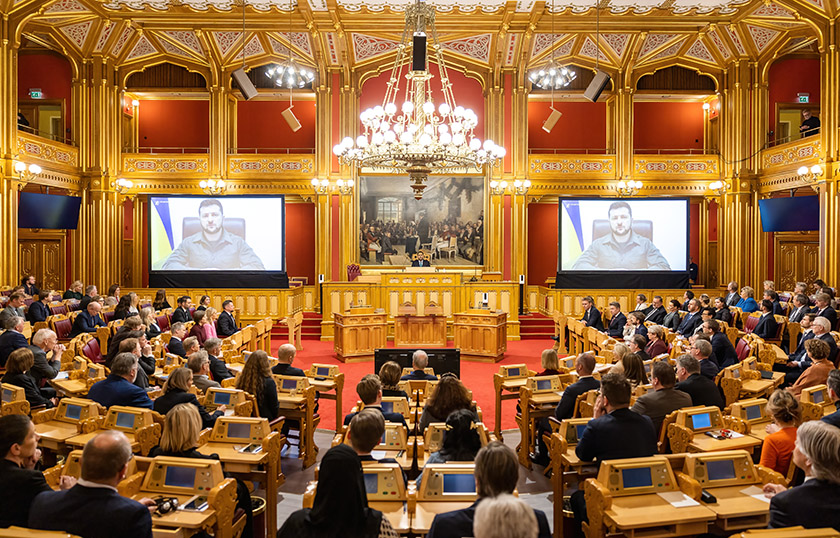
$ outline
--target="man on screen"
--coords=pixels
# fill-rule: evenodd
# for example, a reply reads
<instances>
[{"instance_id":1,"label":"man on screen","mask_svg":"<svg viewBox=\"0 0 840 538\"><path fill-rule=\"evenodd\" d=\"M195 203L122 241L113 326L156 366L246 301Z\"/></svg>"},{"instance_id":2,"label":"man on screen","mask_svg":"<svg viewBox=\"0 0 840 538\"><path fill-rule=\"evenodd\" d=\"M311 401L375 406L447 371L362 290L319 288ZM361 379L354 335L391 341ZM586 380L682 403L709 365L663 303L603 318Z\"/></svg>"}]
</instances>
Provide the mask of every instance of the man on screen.
<instances>
[{"instance_id":1,"label":"man on screen","mask_svg":"<svg viewBox=\"0 0 840 538\"><path fill-rule=\"evenodd\" d=\"M163 270L211 269L221 270L249 270L260 271L265 270L263 263L243 238L224 229L224 210L218 199L204 199L199 206L199 216L201 231L183 239L178 247L171 253L162 266Z\"/></svg>"},{"instance_id":2,"label":"man on screen","mask_svg":"<svg viewBox=\"0 0 840 538\"><path fill-rule=\"evenodd\" d=\"M632 228L633 222L631 206L626 202L620 201L611 204L608 211L611 233L594 240L573 265L572 270L652 270L671 271L670 265L657 248L650 240L635 233Z\"/></svg>"}]
</instances>

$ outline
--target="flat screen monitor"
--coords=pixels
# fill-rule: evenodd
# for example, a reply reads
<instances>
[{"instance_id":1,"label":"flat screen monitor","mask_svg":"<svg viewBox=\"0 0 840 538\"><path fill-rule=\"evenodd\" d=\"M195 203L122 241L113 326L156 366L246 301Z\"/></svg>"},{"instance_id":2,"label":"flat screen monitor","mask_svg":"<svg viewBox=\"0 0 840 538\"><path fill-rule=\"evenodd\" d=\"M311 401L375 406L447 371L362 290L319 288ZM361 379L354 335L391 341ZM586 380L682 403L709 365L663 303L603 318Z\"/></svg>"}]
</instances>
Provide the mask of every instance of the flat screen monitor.
<instances>
[{"instance_id":1,"label":"flat screen monitor","mask_svg":"<svg viewBox=\"0 0 840 538\"><path fill-rule=\"evenodd\" d=\"M316 370L316 375L322 377L324 377L329 376L330 372L330 368L328 367L317 367Z\"/></svg>"},{"instance_id":2,"label":"flat screen monitor","mask_svg":"<svg viewBox=\"0 0 840 538\"><path fill-rule=\"evenodd\" d=\"M753 405L745 408L746 420L756 420L762 417L761 405Z\"/></svg>"},{"instance_id":3,"label":"flat screen monitor","mask_svg":"<svg viewBox=\"0 0 840 538\"><path fill-rule=\"evenodd\" d=\"M3 389L2 392L2 401L5 402L11 402L13 397L14 397L14 393L15 392L10 389Z\"/></svg>"},{"instance_id":4,"label":"flat screen monitor","mask_svg":"<svg viewBox=\"0 0 840 538\"><path fill-rule=\"evenodd\" d=\"M227 437L235 439L250 439L251 425L247 423L233 422L229 422L227 425Z\"/></svg>"},{"instance_id":5,"label":"flat screen monitor","mask_svg":"<svg viewBox=\"0 0 840 538\"><path fill-rule=\"evenodd\" d=\"M517 368L508 368L507 370L508 376L512 377L516 377L520 376L520 368L516 367Z\"/></svg>"},{"instance_id":6,"label":"flat screen monitor","mask_svg":"<svg viewBox=\"0 0 840 538\"><path fill-rule=\"evenodd\" d=\"M648 487L652 486L652 482L651 469L648 467L643 467L639 468L632 468L622 469L622 482L625 489Z\"/></svg>"},{"instance_id":7,"label":"flat screen monitor","mask_svg":"<svg viewBox=\"0 0 840 538\"><path fill-rule=\"evenodd\" d=\"M390 401L382 401L381 404L382 412L385 413L393 413L394 411L394 402Z\"/></svg>"},{"instance_id":8,"label":"flat screen monitor","mask_svg":"<svg viewBox=\"0 0 840 538\"><path fill-rule=\"evenodd\" d=\"M693 429L703 429L712 427L711 420L711 416L709 412L705 413L702 413L691 415Z\"/></svg>"},{"instance_id":9,"label":"flat screen monitor","mask_svg":"<svg viewBox=\"0 0 840 538\"><path fill-rule=\"evenodd\" d=\"M784 198L771 198L759 200L759 207L762 229L765 232L810 231L819 231L820 221L819 196L796 196Z\"/></svg>"},{"instance_id":10,"label":"flat screen monitor","mask_svg":"<svg viewBox=\"0 0 840 538\"><path fill-rule=\"evenodd\" d=\"M738 379L736 378L740 378L741 374L739 367L734 369L732 369L732 377Z\"/></svg>"},{"instance_id":11,"label":"flat screen monitor","mask_svg":"<svg viewBox=\"0 0 840 538\"><path fill-rule=\"evenodd\" d=\"M547 390L551 390L552 388L552 383L550 379L548 380L537 380L537 390L542 391Z\"/></svg>"},{"instance_id":12,"label":"flat screen monitor","mask_svg":"<svg viewBox=\"0 0 840 538\"><path fill-rule=\"evenodd\" d=\"M135 415L131 413L119 412L118 411L115 423L117 427L126 428L133 428L135 420Z\"/></svg>"},{"instance_id":13,"label":"flat screen monitor","mask_svg":"<svg viewBox=\"0 0 840 538\"><path fill-rule=\"evenodd\" d=\"M814 403L819 404L824 402L824 395L822 391L821 390L819 391L814 391L811 395L813 404Z\"/></svg>"},{"instance_id":14,"label":"flat screen monitor","mask_svg":"<svg viewBox=\"0 0 840 538\"><path fill-rule=\"evenodd\" d=\"M195 483L196 468L190 467L182 467L170 465L166 467L165 480L165 486L170 487L189 488L193 488Z\"/></svg>"},{"instance_id":15,"label":"flat screen monitor","mask_svg":"<svg viewBox=\"0 0 840 538\"><path fill-rule=\"evenodd\" d=\"M289 391L294 390L297 388L297 380L289 379L283 379L282 382L282 389L285 390Z\"/></svg>"},{"instance_id":16,"label":"flat screen monitor","mask_svg":"<svg viewBox=\"0 0 840 538\"><path fill-rule=\"evenodd\" d=\"M443 475L443 494L456 494L473 493L476 491L475 482L474 474L454 474L448 473Z\"/></svg>"},{"instance_id":17,"label":"flat screen monitor","mask_svg":"<svg viewBox=\"0 0 840 538\"><path fill-rule=\"evenodd\" d=\"M589 424L579 424L575 426L576 434L578 439L581 439L588 425Z\"/></svg>"},{"instance_id":18,"label":"flat screen monitor","mask_svg":"<svg viewBox=\"0 0 840 538\"><path fill-rule=\"evenodd\" d=\"M214 392L214 396L213 403L218 406L223 405L229 405L231 400L231 392Z\"/></svg>"},{"instance_id":19,"label":"flat screen monitor","mask_svg":"<svg viewBox=\"0 0 840 538\"><path fill-rule=\"evenodd\" d=\"M735 479L736 474L733 460L712 460L706 462L706 467L709 481Z\"/></svg>"},{"instance_id":20,"label":"flat screen monitor","mask_svg":"<svg viewBox=\"0 0 840 538\"><path fill-rule=\"evenodd\" d=\"M81 197L76 197L28 192L20 192L18 215L18 228L64 229L77 229L81 202Z\"/></svg>"},{"instance_id":21,"label":"flat screen monitor","mask_svg":"<svg viewBox=\"0 0 840 538\"><path fill-rule=\"evenodd\" d=\"M81 406L73 404L68 404L65 409L65 417L72 420L76 420L80 419L81 413Z\"/></svg>"},{"instance_id":22,"label":"flat screen monitor","mask_svg":"<svg viewBox=\"0 0 840 538\"><path fill-rule=\"evenodd\" d=\"M374 494L378 493L378 475L374 473L364 473L364 482L367 495L368 494Z\"/></svg>"},{"instance_id":23,"label":"flat screen monitor","mask_svg":"<svg viewBox=\"0 0 840 538\"><path fill-rule=\"evenodd\" d=\"M439 376L445 373L453 373L460 378L460 349L438 348L433 348L429 349L422 349L428 354L428 367L433 368L435 374ZM381 348L375 350L374 359L374 367L372 373L378 373L384 363L390 361L394 361L402 368L412 368L412 356L416 349L394 348Z\"/></svg>"}]
</instances>

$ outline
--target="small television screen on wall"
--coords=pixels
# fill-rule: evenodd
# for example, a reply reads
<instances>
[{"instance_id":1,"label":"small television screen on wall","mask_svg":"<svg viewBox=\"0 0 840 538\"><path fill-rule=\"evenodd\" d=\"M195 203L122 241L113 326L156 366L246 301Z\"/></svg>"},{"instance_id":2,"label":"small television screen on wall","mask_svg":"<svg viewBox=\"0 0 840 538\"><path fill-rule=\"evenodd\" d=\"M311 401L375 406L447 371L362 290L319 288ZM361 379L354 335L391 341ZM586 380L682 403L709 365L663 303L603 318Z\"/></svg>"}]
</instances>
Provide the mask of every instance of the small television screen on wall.
<instances>
[{"instance_id":1,"label":"small television screen on wall","mask_svg":"<svg viewBox=\"0 0 840 538\"><path fill-rule=\"evenodd\" d=\"M774 198L759 200L759 206L763 232L808 231L819 231L820 212L818 196L798 196L785 198Z\"/></svg>"},{"instance_id":2,"label":"small television screen on wall","mask_svg":"<svg viewBox=\"0 0 840 538\"><path fill-rule=\"evenodd\" d=\"M77 197L26 192L21 192L19 202L18 227L23 228L56 229L76 229L78 224L81 198Z\"/></svg>"}]
</instances>

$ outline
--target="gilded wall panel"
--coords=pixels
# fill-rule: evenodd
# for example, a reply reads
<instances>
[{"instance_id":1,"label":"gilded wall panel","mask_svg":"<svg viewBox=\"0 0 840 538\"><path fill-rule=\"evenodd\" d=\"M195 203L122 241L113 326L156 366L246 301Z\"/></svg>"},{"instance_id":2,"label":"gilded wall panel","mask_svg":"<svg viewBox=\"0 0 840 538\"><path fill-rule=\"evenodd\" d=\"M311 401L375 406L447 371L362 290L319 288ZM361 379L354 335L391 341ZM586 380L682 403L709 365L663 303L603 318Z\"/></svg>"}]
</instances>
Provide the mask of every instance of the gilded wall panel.
<instances>
[{"instance_id":1,"label":"gilded wall panel","mask_svg":"<svg viewBox=\"0 0 840 538\"><path fill-rule=\"evenodd\" d=\"M673 180L675 175L691 179L701 178L706 179L720 179L719 155L699 155L695 156L689 155L684 156L676 155L634 155L634 170L636 178L665 178Z\"/></svg>"},{"instance_id":2,"label":"gilded wall panel","mask_svg":"<svg viewBox=\"0 0 840 538\"><path fill-rule=\"evenodd\" d=\"M315 176L314 165L314 155L304 154L291 154L287 155L227 155L227 167L228 177L234 178L297 179L310 179Z\"/></svg>"},{"instance_id":3,"label":"gilded wall panel","mask_svg":"<svg viewBox=\"0 0 840 538\"><path fill-rule=\"evenodd\" d=\"M813 136L766 149L761 151L761 161L764 171L773 171L778 168L798 166L805 162L814 161L821 156L822 145L820 136Z\"/></svg>"},{"instance_id":4,"label":"gilded wall panel","mask_svg":"<svg viewBox=\"0 0 840 538\"><path fill-rule=\"evenodd\" d=\"M574 177L578 179L612 179L615 175L615 155L566 155L532 154L529 158L529 174L531 179L549 179Z\"/></svg>"},{"instance_id":5,"label":"gilded wall panel","mask_svg":"<svg viewBox=\"0 0 840 538\"><path fill-rule=\"evenodd\" d=\"M17 151L21 160L29 160L26 158L32 158L64 168L77 168L79 165L79 151L76 147L49 140L22 132L18 132L17 137Z\"/></svg>"},{"instance_id":6,"label":"gilded wall panel","mask_svg":"<svg viewBox=\"0 0 840 538\"><path fill-rule=\"evenodd\" d=\"M123 153L122 158L122 170L124 175L134 177L142 177L146 175L158 175L163 174L189 176L207 175L209 164L209 156L205 154L137 154Z\"/></svg>"}]
</instances>

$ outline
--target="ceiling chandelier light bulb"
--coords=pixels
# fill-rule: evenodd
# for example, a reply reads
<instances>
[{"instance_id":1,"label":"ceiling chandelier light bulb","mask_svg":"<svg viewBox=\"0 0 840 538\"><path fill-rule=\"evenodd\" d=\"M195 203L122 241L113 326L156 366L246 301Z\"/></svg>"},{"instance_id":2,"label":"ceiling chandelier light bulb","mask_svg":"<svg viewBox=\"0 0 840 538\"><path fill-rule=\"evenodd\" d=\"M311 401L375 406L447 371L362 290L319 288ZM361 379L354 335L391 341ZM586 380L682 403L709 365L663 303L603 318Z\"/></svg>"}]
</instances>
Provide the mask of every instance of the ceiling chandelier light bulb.
<instances>
[{"instance_id":1,"label":"ceiling chandelier light bulb","mask_svg":"<svg viewBox=\"0 0 840 538\"><path fill-rule=\"evenodd\" d=\"M15 163L14 168L15 172L18 173L24 172L27 168L27 165L23 162L19 161Z\"/></svg>"},{"instance_id":2,"label":"ceiling chandelier light bulb","mask_svg":"<svg viewBox=\"0 0 840 538\"><path fill-rule=\"evenodd\" d=\"M552 90L556 90L564 88L570 84L576 77L576 73L571 69L560 65L552 59L546 67L531 71L528 78L533 85L541 89Z\"/></svg>"},{"instance_id":3,"label":"ceiling chandelier light bulb","mask_svg":"<svg viewBox=\"0 0 840 538\"><path fill-rule=\"evenodd\" d=\"M314 81L315 75L314 71L297 66L295 60L291 58L284 63L273 66L266 71L266 76L274 81L275 85L279 87L288 89L297 88L302 88Z\"/></svg>"}]
</instances>

